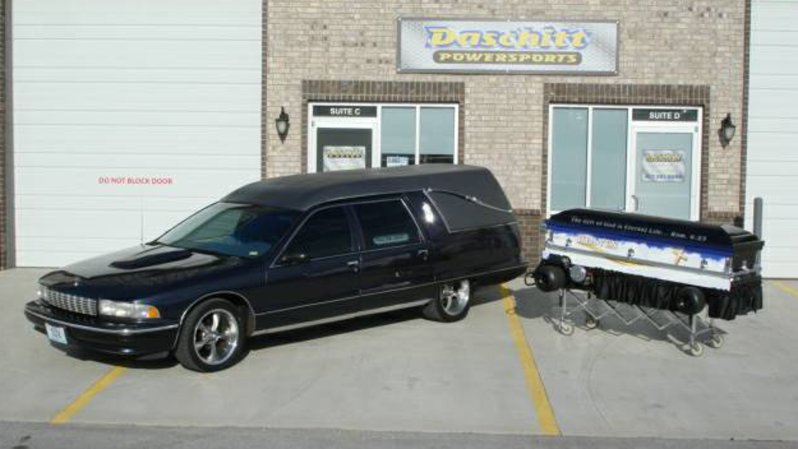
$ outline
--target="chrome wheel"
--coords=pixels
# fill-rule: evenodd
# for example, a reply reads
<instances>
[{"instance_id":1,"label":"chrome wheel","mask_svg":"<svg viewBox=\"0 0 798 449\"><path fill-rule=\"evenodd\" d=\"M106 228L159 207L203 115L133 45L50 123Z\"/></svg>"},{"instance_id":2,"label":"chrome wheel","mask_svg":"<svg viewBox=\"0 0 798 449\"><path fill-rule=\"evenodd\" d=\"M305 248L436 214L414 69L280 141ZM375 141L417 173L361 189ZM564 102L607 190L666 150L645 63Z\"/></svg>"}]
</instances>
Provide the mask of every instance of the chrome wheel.
<instances>
[{"instance_id":1,"label":"chrome wheel","mask_svg":"<svg viewBox=\"0 0 798 449\"><path fill-rule=\"evenodd\" d=\"M468 280L463 280L455 284L447 284L443 286L440 296L441 306L444 312L450 316L455 316L460 314L468 305L470 298L470 285Z\"/></svg>"},{"instance_id":2,"label":"chrome wheel","mask_svg":"<svg viewBox=\"0 0 798 449\"><path fill-rule=\"evenodd\" d=\"M223 309L213 309L205 314L198 320L193 333L193 344L195 353L202 362L209 365L219 365L228 361L235 352L239 342L239 328L238 321L232 313Z\"/></svg>"}]
</instances>

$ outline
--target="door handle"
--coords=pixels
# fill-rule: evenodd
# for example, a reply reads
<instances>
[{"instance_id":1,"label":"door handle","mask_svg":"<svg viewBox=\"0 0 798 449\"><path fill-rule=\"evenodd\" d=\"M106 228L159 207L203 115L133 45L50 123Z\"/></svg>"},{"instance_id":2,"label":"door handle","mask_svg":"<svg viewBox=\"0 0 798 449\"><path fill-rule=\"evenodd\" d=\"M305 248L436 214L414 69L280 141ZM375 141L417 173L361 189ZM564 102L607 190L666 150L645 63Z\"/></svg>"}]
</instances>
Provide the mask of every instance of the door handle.
<instances>
[{"instance_id":1,"label":"door handle","mask_svg":"<svg viewBox=\"0 0 798 449\"><path fill-rule=\"evenodd\" d=\"M425 249L421 249L417 251L417 256L423 260L423 261L427 261L429 257L429 250Z\"/></svg>"},{"instance_id":2,"label":"door handle","mask_svg":"<svg viewBox=\"0 0 798 449\"><path fill-rule=\"evenodd\" d=\"M360 268L360 262L357 260L353 260L355 261L351 261L347 262L347 266L351 269L356 273L359 272Z\"/></svg>"},{"instance_id":3,"label":"door handle","mask_svg":"<svg viewBox=\"0 0 798 449\"><path fill-rule=\"evenodd\" d=\"M634 203L633 210L634 211L636 212L639 211L639 200L637 196L633 194L632 193L631 197Z\"/></svg>"}]
</instances>

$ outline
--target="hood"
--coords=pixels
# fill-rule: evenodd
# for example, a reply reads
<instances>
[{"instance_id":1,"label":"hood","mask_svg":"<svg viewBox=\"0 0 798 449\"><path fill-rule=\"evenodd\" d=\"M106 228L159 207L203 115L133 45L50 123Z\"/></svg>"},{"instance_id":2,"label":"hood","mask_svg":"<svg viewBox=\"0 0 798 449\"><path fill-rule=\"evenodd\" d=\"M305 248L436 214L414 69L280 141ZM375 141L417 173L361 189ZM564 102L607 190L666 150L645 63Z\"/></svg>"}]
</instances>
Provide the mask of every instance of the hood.
<instances>
[{"instance_id":1,"label":"hood","mask_svg":"<svg viewBox=\"0 0 798 449\"><path fill-rule=\"evenodd\" d=\"M154 245L140 245L66 266L60 270L49 273L40 279L41 284L64 292L82 296L116 299L136 299L170 287L178 288L195 283L200 279L206 280L240 265L244 262L238 257L214 255L156 244Z\"/></svg>"}]
</instances>

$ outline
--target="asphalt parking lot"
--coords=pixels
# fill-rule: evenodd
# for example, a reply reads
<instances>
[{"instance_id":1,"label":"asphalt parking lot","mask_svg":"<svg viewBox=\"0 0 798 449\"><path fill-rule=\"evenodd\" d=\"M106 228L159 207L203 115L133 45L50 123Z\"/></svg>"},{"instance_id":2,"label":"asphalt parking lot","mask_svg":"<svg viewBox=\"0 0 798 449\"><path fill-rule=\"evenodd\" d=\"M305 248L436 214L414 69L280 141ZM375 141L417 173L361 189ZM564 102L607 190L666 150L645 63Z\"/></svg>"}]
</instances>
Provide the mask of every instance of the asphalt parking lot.
<instances>
[{"instance_id":1,"label":"asphalt parking lot","mask_svg":"<svg viewBox=\"0 0 798 449\"><path fill-rule=\"evenodd\" d=\"M545 295L517 280L503 288L481 289L467 320L449 325L427 321L411 310L256 338L246 359L232 369L216 374L194 374L169 361L132 361L68 355L48 344L45 336L33 330L22 314L23 304L32 296L40 270L19 269L0 272L0 296L6 311L0 318L0 334L6 343L0 368L0 422L60 423L68 427L93 424L177 426L194 428L228 426L279 429L333 429L345 431L366 431L588 437L631 437L798 441L798 353L794 344L798 339L798 282L768 281L765 288L765 309L756 314L717 324L727 334L725 347L706 350L702 358L690 357L678 348L685 334L664 335L644 323L627 328L609 318L597 329L587 330L577 317L575 334L566 337L554 330L550 319L557 314L557 295Z\"/></svg>"}]
</instances>

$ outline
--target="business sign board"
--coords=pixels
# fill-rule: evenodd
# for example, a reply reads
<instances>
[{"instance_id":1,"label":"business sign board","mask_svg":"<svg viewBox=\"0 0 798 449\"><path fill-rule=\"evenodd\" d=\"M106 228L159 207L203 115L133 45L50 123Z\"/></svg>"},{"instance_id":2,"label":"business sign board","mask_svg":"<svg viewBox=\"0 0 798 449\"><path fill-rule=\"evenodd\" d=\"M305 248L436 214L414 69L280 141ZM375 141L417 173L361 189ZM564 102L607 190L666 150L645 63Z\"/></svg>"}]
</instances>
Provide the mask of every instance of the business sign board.
<instances>
[{"instance_id":1,"label":"business sign board","mask_svg":"<svg viewBox=\"0 0 798 449\"><path fill-rule=\"evenodd\" d=\"M452 72L459 73L515 73L597 75L614 75L618 73L618 21L521 21L407 18L398 18L398 28L397 71L407 73Z\"/></svg>"}]
</instances>

